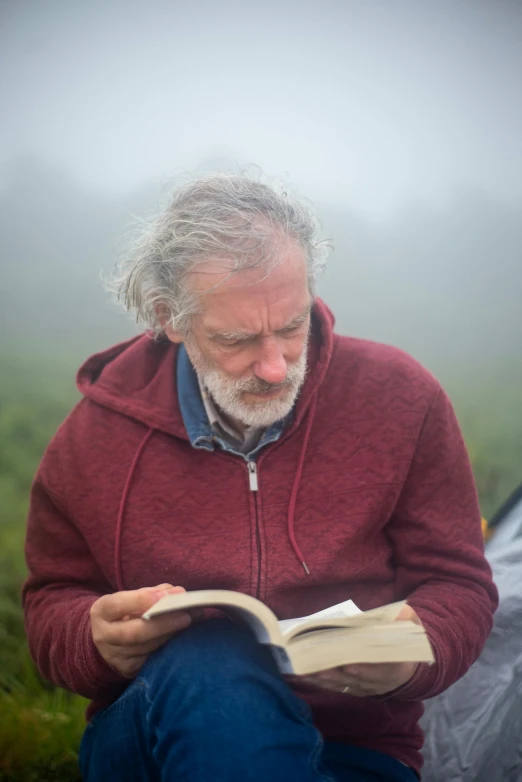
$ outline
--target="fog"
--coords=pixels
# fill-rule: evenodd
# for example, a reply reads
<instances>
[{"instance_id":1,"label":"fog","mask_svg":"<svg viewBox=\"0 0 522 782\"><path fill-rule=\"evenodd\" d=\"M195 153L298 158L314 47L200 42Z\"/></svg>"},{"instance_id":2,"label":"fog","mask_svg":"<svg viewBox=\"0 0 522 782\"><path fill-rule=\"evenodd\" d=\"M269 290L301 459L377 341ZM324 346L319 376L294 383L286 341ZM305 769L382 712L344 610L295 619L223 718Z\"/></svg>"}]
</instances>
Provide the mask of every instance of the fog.
<instances>
[{"instance_id":1,"label":"fog","mask_svg":"<svg viewBox=\"0 0 522 782\"><path fill-rule=\"evenodd\" d=\"M4 2L0 3L0 340L5 347L82 353L105 347L137 328L108 301L99 280L100 269L110 270L134 216L154 210L179 176L191 171L237 168L254 163L314 202L335 250L319 290L337 317L338 330L399 345L436 371L446 372L448 366L504 373L522 361L522 3L514 0L420 2L416 0L303 3L159 2Z\"/></svg>"}]
</instances>

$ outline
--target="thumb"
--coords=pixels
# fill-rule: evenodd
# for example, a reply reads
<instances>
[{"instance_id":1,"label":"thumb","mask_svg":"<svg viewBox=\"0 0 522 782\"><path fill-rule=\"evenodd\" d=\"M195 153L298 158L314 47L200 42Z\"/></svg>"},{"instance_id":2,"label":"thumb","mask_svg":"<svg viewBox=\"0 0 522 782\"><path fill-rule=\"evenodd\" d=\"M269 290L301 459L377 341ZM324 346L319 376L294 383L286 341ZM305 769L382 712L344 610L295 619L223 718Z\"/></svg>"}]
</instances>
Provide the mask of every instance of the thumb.
<instances>
[{"instance_id":1,"label":"thumb","mask_svg":"<svg viewBox=\"0 0 522 782\"><path fill-rule=\"evenodd\" d=\"M146 602L146 608L142 611L143 601L140 602L140 607L121 618L124 620L141 617L144 611L148 609L166 595L184 592L187 590L180 586L173 586L167 583L168 584L161 584L154 587L147 587L137 591L144 593Z\"/></svg>"},{"instance_id":2,"label":"thumb","mask_svg":"<svg viewBox=\"0 0 522 782\"><path fill-rule=\"evenodd\" d=\"M162 597L172 591L186 591L181 587L173 587L169 585L159 585L156 587L147 587L134 590L122 591L115 593L106 595L99 598L90 610L106 621L116 621L127 617L136 615L140 616Z\"/></svg>"},{"instance_id":3,"label":"thumb","mask_svg":"<svg viewBox=\"0 0 522 782\"><path fill-rule=\"evenodd\" d=\"M183 587L179 586L175 586L168 584L161 584L154 587L146 588L153 592L156 600L162 597L166 594L182 593L186 591Z\"/></svg>"},{"instance_id":4,"label":"thumb","mask_svg":"<svg viewBox=\"0 0 522 782\"><path fill-rule=\"evenodd\" d=\"M149 594L144 595L144 600L147 600L148 604L146 610L156 603L162 598L170 594L182 593L186 591L182 586L173 586L170 584L161 584L154 587L146 588L142 591ZM135 611L135 615L141 616L142 612L141 607L144 603L141 603L139 611Z\"/></svg>"},{"instance_id":5,"label":"thumb","mask_svg":"<svg viewBox=\"0 0 522 782\"><path fill-rule=\"evenodd\" d=\"M415 611L412 607L407 604L405 604L397 616L395 621L403 621L408 620L420 625L422 624L420 619Z\"/></svg>"}]
</instances>

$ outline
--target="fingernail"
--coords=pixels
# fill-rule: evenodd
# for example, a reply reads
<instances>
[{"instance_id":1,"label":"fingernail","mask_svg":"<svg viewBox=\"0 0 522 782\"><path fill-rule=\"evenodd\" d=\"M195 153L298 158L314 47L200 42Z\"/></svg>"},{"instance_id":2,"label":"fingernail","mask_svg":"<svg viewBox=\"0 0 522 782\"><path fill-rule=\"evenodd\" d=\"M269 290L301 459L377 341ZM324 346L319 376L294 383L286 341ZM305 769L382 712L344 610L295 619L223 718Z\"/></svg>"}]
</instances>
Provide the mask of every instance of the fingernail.
<instances>
[{"instance_id":1,"label":"fingernail","mask_svg":"<svg viewBox=\"0 0 522 782\"><path fill-rule=\"evenodd\" d=\"M164 589L159 589L154 591L153 595L155 600L159 600L169 594L168 590Z\"/></svg>"}]
</instances>

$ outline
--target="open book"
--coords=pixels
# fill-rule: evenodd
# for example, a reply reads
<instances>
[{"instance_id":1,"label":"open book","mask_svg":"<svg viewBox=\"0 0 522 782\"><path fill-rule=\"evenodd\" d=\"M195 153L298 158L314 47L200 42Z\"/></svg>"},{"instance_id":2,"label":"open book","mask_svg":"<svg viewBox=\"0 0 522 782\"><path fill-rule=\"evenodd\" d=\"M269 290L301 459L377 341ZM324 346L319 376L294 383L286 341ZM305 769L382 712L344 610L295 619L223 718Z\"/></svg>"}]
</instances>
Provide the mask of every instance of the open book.
<instances>
[{"instance_id":1,"label":"open book","mask_svg":"<svg viewBox=\"0 0 522 782\"><path fill-rule=\"evenodd\" d=\"M169 595L159 599L142 617L147 620L168 612L199 607L213 607L221 609L248 625L260 643L269 645L281 672L287 674L306 675L342 665L361 663L417 662L433 663L434 659L431 647L423 627L411 621L394 621L405 602L400 602L363 612L350 600L306 617L279 621L274 614L265 604L251 596L228 590L203 590Z\"/></svg>"}]
</instances>

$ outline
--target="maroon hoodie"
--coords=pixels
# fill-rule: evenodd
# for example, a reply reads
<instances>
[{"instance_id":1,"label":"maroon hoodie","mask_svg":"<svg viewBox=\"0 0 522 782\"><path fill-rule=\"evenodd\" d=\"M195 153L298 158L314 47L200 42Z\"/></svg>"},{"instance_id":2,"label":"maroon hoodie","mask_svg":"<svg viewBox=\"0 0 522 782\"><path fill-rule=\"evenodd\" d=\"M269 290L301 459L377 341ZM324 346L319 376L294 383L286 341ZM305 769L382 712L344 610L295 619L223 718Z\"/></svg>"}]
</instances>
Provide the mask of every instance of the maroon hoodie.
<instances>
[{"instance_id":1,"label":"maroon hoodie","mask_svg":"<svg viewBox=\"0 0 522 782\"><path fill-rule=\"evenodd\" d=\"M100 656L91 637L89 608L101 594L166 582L192 589L213 588L237 590L259 597L281 618L305 615L350 598L363 610L406 598L427 629L437 662L433 666L421 665L409 683L385 698L360 698L304 688L301 693L312 707L316 724L325 737L389 753L418 770L422 764L421 700L438 694L464 674L479 654L490 631L498 598L483 551L479 508L470 465L452 406L434 378L403 352L386 346L333 334L333 318L323 303L315 302L307 380L297 402L294 418L278 441L263 448L257 460L259 491L251 491L246 461L220 450L209 452L191 447L176 398L176 345L140 336L89 359L78 373L78 387L84 396L50 443L33 484L25 551L30 573L22 591L30 649L42 674L56 684L94 700L89 713L115 699L127 683ZM301 551L310 571L307 576L299 559Z\"/></svg>"}]
</instances>

